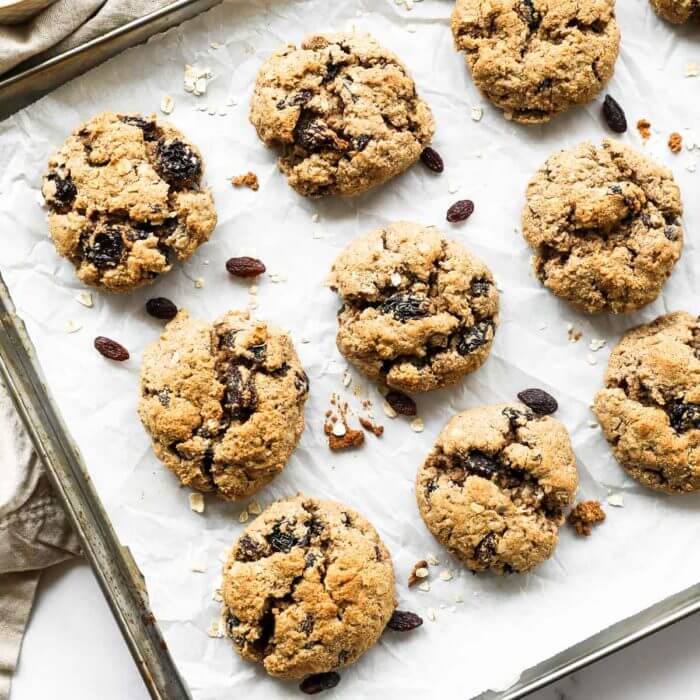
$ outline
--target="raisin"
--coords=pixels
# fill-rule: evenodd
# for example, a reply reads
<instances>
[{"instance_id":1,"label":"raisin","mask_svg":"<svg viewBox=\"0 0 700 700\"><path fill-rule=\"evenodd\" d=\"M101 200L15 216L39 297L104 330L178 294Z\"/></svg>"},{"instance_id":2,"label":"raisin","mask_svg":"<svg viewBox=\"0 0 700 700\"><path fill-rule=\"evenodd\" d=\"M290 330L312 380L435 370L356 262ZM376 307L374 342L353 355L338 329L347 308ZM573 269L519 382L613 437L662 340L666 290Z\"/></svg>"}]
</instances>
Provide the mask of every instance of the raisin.
<instances>
[{"instance_id":1,"label":"raisin","mask_svg":"<svg viewBox=\"0 0 700 700\"><path fill-rule=\"evenodd\" d=\"M415 416L417 413L417 407L415 402L412 398L405 394L396 390L392 390L387 393L385 398L387 402L394 410L398 414L409 416Z\"/></svg>"},{"instance_id":2,"label":"raisin","mask_svg":"<svg viewBox=\"0 0 700 700\"><path fill-rule=\"evenodd\" d=\"M488 280L481 278L470 281L470 293L474 296L483 296L487 295L490 289L491 284Z\"/></svg>"},{"instance_id":3,"label":"raisin","mask_svg":"<svg viewBox=\"0 0 700 700\"><path fill-rule=\"evenodd\" d=\"M550 394L540 389L534 388L524 390L518 393L518 398L535 413L539 415L548 415L557 411L558 407L557 401Z\"/></svg>"},{"instance_id":4,"label":"raisin","mask_svg":"<svg viewBox=\"0 0 700 700\"><path fill-rule=\"evenodd\" d=\"M627 122L625 114L622 108L616 100L609 95L606 95L602 110L604 118L609 128L616 133L624 133L627 129Z\"/></svg>"},{"instance_id":5,"label":"raisin","mask_svg":"<svg viewBox=\"0 0 700 700\"><path fill-rule=\"evenodd\" d=\"M679 239L679 233L676 227L669 225L664 227L664 235L669 241L674 242Z\"/></svg>"},{"instance_id":6,"label":"raisin","mask_svg":"<svg viewBox=\"0 0 700 700\"><path fill-rule=\"evenodd\" d=\"M156 318L164 320L172 320L177 314L178 310L176 305L168 299L163 297L158 297L147 300L146 304L146 310L148 314Z\"/></svg>"},{"instance_id":7,"label":"raisin","mask_svg":"<svg viewBox=\"0 0 700 700\"><path fill-rule=\"evenodd\" d=\"M392 615L387 624L387 628L394 631L403 632L415 629L423 624L423 619L418 615L412 612L407 611L395 610Z\"/></svg>"},{"instance_id":8,"label":"raisin","mask_svg":"<svg viewBox=\"0 0 700 700\"><path fill-rule=\"evenodd\" d=\"M223 406L233 420L243 422L247 421L257 408L257 393L253 375L249 374L247 378L243 378L240 368L236 365L231 365L228 370L224 379L225 389L223 400Z\"/></svg>"},{"instance_id":9,"label":"raisin","mask_svg":"<svg viewBox=\"0 0 700 700\"><path fill-rule=\"evenodd\" d=\"M226 619L226 623L227 631L229 636L234 636L234 627L240 626L240 619L230 613Z\"/></svg>"},{"instance_id":10,"label":"raisin","mask_svg":"<svg viewBox=\"0 0 700 700\"><path fill-rule=\"evenodd\" d=\"M309 151L315 151L320 149L333 143L329 130L314 114L308 111L302 111L294 129L294 140L296 144Z\"/></svg>"},{"instance_id":11,"label":"raisin","mask_svg":"<svg viewBox=\"0 0 700 700\"><path fill-rule=\"evenodd\" d=\"M430 307L429 302L425 297L403 293L397 293L388 298L380 307L381 314L393 314L394 318L401 322L411 319L423 318L430 315Z\"/></svg>"},{"instance_id":12,"label":"raisin","mask_svg":"<svg viewBox=\"0 0 700 700\"><path fill-rule=\"evenodd\" d=\"M458 461L459 465L466 471L468 475L474 475L489 480L495 476L499 472L500 466L497 462L487 455L477 450L472 450L464 457L460 457Z\"/></svg>"},{"instance_id":13,"label":"raisin","mask_svg":"<svg viewBox=\"0 0 700 700\"><path fill-rule=\"evenodd\" d=\"M301 372L297 371L295 375L294 384L297 391L300 395L306 395L309 390L309 381L308 377L303 370Z\"/></svg>"},{"instance_id":14,"label":"raisin","mask_svg":"<svg viewBox=\"0 0 700 700\"><path fill-rule=\"evenodd\" d=\"M488 332L494 327L491 321L482 321L475 325L464 330L459 337L456 348L458 353L464 356L469 354L488 342Z\"/></svg>"},{"instance_id":15,"label":"raisin","mask_svg":"<svg viewBox=\"0 0 700 700\"><path fill-rule=\"evenodd\" d=\"M530 31L533 32L540 26L541 20L541 15L536 10L533 3L533 0L521 0L519 13L523 19L527 24Z\"/></svg>"},{"instance_id":16,"label":"raisin","mask_svg":"<svg viewBox=\"0 0 700 700\"><path fill-rule=\"evenodd\" d=\"M489 532L479 543L475 549L474 555L477 560L483 564L488 565L496 553L497 550L495 533Z\"/></svg>"},{"instance_id":17,"label":"raisin","mask_svg":"<svg viewBox=\"0 0 700 700\"><path fill-rule=\"evenodd\" d=\"M115 341L103 336L97 336L94 341L94 347L105 357L112 360L121 362L128 360L130 356L128 351L122 345Z\"/></svg>"},{"instance_id":18,"label":"raisin","mask_svg":"<svg viewBox=\"0 0 700 700\"><path fill-rule=\"evenodd\" d=\"M246 256L230 258L226 263L226 268L229 273L234 276L246 278L255 277L263 274L266 270L266 266L258 259Z\"/></svg>"},{"instance_id":19,"label":"raisin","mask_svg":"<svg viewBox=\"0 0 700 700\"><path fill-rule=\"evenodd\" d=\"M360 152L364 150L371 139L370 135L362 135L354 137L350 140L350 150Z\"/></svg>"},{"instance_id":20,"label":"raisin","mask_svg":"<svg viewBox=\"0 0 700 700\"><path fill-rule=\"evenodd\" d=\"M275 552L280 552L289 553L292 547L298 544L297 540L291 533L280 531L281 523L276 523L271 532L270 535L266 536L267 541Z\"/></svg>"},{"instance_id":21,"label":"raisin","mask_svg":"<svg viewBox=\"0 0 700 700\"><path fill-rule=\"evenodd\" d=\"M267 349L266 344L262 343L251 347L250 350L257 364L259 364L263 362L265 358Z\"/></svg>"},{"instance_id":22,"label":"raisin","mask_svg":"<svg viewBox=\"0 0 700 700\"><path fill-rule=\"evenodd\" d=\"M325 690L331 689L338 685L340 681L340 675L334 671L330 671L309 676L302 681L299 687L302 692L310 695L319 693Z\"/></svg>"},{"instance_id":23,"label":"raisin","mask_svg":"<svg viewBox=\"0 0 700 700\"><path fill-rule=\"evenodd\" d=\"M158 391L156 395L160 404L165 407L168 407L170 403L170 391L164 388Z\"/></svg>"},{"instance_id":24,"label":"raisin","mask_svg":"<svg viewBox=\"0 0 700 700\"><path fill-rule=\"evenodd\" d=\"M667 409L671 426L676 432L683 432L691 429L700 429L700 404L694 403L686 403L679 399L671 403Z\"/></svg>"},{"instance_id":25,"label":"raisin","mask_svg":"<svg viewBox=\"0 0 700 700\"><path fill-rule=\"evenodd\" d=\"M437 173L442 173L444 169L444 165L443 160L439 153L431 147L425 147L420 156L422 162L431 170Z\"/></svg>"},{"instance_id":26,"label":"raisin","mask_svg":"<svg viewBox=\"0 0 700 700\"><path fill-rule=\"evenodd\" d=\"M247 562L259 560L262 555L262 548L248 535L244 534L239 540L236 550L235 559L238 561Z\"/></svg>"},{"instance_id":27,"label":"raisin","mask_svg":"<svg viewBox=\"0 0 700 700\"><path fill-rule=\"evenodd\" d=\"M156 149L157 169L160 175L170 184L179 188L196 185L201 175L202 169L201 159L190 146L177 139L168 141L161 139Z\"/></svg>"},{"instance_id":28,"label":"raisin","mask_svg":"<svg viewBox=\"0 0 700 700\"><path fill-rule=\"evenodd\" d=\"M451 223L455 223L463 221L470 217L474 210L474 203L470 200L458 200L447 210L446 220Z\"/></svg>"},{"instance_id":29,"label":"raisin","mask_svg":"<svg viewBox=\"0 0 700 700\"><path fill-rule=\"evenodd\" d=\"M86 260L94 265L97 269L101 270L116 267L121 261L124 251L124 243L119 229L115 228L108 228L106 231L100 232L95 235L91 243L85 244L84 251L84 256Z\"/></svg>"},{"instance_id":30,"label":"raisin","mask_svg":"<svg viewBox=\"0 0 700 700\"><path fill-rule=\"evenodd\" d=\"M302 105L309 101L312 97L312 93L308 90L301 90L295 94L288 99L287 104L291 106L297 106Z\"/></svg>"},{"instance_id":31,"label":"raisin","mask_svg":"<svg viewBox=\"0 0 700 700\"><path fill-rule=\"evenodd\" d=\"M298 630L308 636L312 631L314 627L315 621L314 617L308 613L298 626Z\"/></svg>"},{"instance_id":32,"label":"raisin","mask_svg":"<svg viewBox=\"0 0 700 700\"><path fill-rule=\"evenodd\" d=\"M326 70L324 75L322 79L322 83L326 83L331 81L335 79L339 73L342 65L338 64L331 63L326 66Z\"/></svg>"},{"instance_id":33,"label":"raisin","mask_svg":"<svg viewBox=\"0 0 700 700\"><path fill-rule=\"evenodd\" d=\"M154 120L149 120L139 116L130 116L126 115L119 118L124 123L140 128L143 133L144 140L149 141L155 140L157 133L157 127Z\"/></svg>"},{"instance_id":34,"label":"raisin","mask_svg":"<svg viewBox=\"0 0 700 700\"><path fill-rule=\"evenodd\" d=\"M48 175L48 179L54 183L55 191L53 198L64 205L68 205L74 200L77 195L77 189L69 173L64 178L54 172Z\"/></svg>"}]
</instances>

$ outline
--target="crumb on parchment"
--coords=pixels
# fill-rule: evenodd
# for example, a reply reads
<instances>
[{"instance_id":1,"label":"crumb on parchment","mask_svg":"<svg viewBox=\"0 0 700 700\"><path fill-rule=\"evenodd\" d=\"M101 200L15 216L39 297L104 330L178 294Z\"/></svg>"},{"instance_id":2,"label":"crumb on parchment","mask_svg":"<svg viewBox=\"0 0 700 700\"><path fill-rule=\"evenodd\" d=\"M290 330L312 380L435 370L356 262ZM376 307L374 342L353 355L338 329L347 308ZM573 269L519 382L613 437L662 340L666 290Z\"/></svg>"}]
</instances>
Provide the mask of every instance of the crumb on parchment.
<instances>
[{"instance_id":1,"label":"crumb on parchment","mask_svg":"<svg viewBox=\"0 0 700 700\"><path fill-rule=\"evenodd\" d=\"M679 153L682 148L682 143L683 139L681 134L677 132L674 132L669 135L668 144L670 150L674 153Z\"/></svg>"},{"instance_id":2,"label":"crumb on parchment","mask_svg":"<svg viewBox=\"0 0 700 700\"><path fill-rule=\"evenodd\" d=\"M249 188L254 191L259 190L259 183L257 175L254 172L250 171L247 173L233 177L231 182L234 187L239 187L244 186Z\"/></svg>"},{"instance_id":3,"label":"crumb on parchment","mask_svg":"<svg viewBox=\"0 0 700 700\"><path fill-rule=\"evenodd\" d=\"M579 502L571 511L567 519L578 535L587 536L591 534L593 525L603 522L606 516L599 502L594 500Z\"/></svg>"}]
</instances>

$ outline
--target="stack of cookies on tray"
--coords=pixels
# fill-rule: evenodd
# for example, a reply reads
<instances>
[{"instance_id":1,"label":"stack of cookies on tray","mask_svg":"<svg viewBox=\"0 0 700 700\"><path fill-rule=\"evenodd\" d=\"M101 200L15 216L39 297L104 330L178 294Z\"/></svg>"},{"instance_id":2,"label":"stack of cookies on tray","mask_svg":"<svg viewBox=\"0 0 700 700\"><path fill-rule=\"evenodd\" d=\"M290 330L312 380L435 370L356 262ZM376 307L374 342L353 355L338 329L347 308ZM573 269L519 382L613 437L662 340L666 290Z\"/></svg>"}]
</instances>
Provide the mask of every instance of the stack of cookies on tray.
<instances>
[{"instance_id":1,"label":"stack of cookies on tray","mask_svg":"<svg viewBox=\"0 0 700 700\"><path fill-rule=\"evenodd\" d=\"M315 693L338 683L337 670L354 662L388 629L407 632L422 623L416 614L397 610L391 554L366 518L340 503L300 495L273 503L237 538L224 569L223 599L226 630L238 653L280 679L303 679L302 690ZM142 358L139 415L158 457L186 486L230 500L246 498L264 488L284 469L304 430L309 381L287 333L235 309L212 321L193 318L165 298L148 302L148 312L169 322ZM79 126L50 160L43 186L56 251L73 263L80 281L107 292L128 292L150 283L187 259L213 234L217 219L213 196L203 184L203 155L178 129L151 116L105 112ZM387 183L420 160L437 173L445 169L441 156L429 146L435 129L434 117L400 59L369 35L341 33L309 36L302 44L281 47L260 67L250 106L250 119L263 143L279 150L279 169L299 196L354 196ZM351 241L329 270L328 285L339 297L337 348L356 369L409 404L411 395L456 385L487 361L499 329L499 294L491 269L460 243L419 222L397 221ZM533 251L534 275L548 290L586 313L628 313L656 300L683 250L682 199L670 171L617 141L604 139L600 145L587 142L552 155L535 173L527 188L522 216L523 235ZM521 402L477 406L452 417L417 471L415 490L420 515L435 538L473 572L526 573L550 557L578 486L578 471L568 432L553 416L557 401L540 389L521 392ZM612 0L457 0L452 17L453 38L481 92L510 120L527 125L546 123L565 111L592 101L611 79L621 40ZM681 310L627 332L612 353L602 389L595 396L593 407L618 462L641 484L670 494L700 489L700 326L696 317ZM657 12L673 22L687 21L696 8L684 0L651 0ZM603 110L609 126L620 134L627 128L623 110L608 96ZM108 359L125 360L129 352L113 339L99 337L94 344ZM229 271L244 276L259 275L265 267L255 259L230 260ZM449 209L448 221L465 220L474 207L465 199Z\"/></svg>"}]
</instances>

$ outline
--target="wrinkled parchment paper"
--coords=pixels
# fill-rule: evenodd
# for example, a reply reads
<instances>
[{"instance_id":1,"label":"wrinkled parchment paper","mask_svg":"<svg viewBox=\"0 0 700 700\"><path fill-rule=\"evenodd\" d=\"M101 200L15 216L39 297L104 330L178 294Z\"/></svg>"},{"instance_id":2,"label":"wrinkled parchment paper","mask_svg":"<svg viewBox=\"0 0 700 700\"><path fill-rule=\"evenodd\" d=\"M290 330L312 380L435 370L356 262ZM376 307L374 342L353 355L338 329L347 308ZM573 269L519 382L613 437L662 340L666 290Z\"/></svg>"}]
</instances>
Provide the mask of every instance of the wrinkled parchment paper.
<instances>
[{"instance_id":1,"label":"wrinkled parchment paper","mask_svg":"<svg viewBox=\"0 0 700 700\"><path fill-rule=\"evenodd\" d=\"M288 697L289 688L236 657L228 642L206 634L220 607L211 597L219 581L222 554L244 527L237 519L244 507L208 500L204 515L190 511L187 491L156 461L136 414L139 362L144 347L158 336L162 324L144 314L144 300L161 294L207 319L249 302L248 285L231 280L224 268L226 258L244 252L258 254L272 274L259 281L257 314L290 330L312 383L305 434L283 474L257 497L262 504L296 492L344 501L370 518L394 556L400 607L420 612L427 623L410 635L387 634L357 665L345 671L334 697L426 698L442 692L463 699L488 688L506 688L526 668L700 579L698 496L672 498L650 493L626 478L615 462L588 408L601 381L610 347L625 329L675 308L698 312L698 230L696 150L673 155L665 144L670 132L678 131L693 145L692 121L700 107L700 78L685 77L687 63L700 59L696 28L674 28L655 17L644 0L619 0L618 11L623 41L610 91L625 107L631 127L623 139L672 167L685 196L686 249L661 298L640 312L621 317L584 318L542 288L529 273L529 252L518 230L525 183L551 151L608 135L600 117L600 100L541 127L527 128L510 123L481 98L453 46L449 27L450 1L424 0L408 11L391 0L322 1L240 0L229 2L100 66L0 125L1 269L35 344L52 393L86 461L122 542L130 547L146 578L154 611L174 658L197 700ZM172 95L176 107L169 118L201 147L220 217L215 237L187 263L148 288L126 296L93 295L95 307L85 308L74 300L82 288L48 239L39 186L48 155L75 126L100 110L157 112L163 95ZM331 261L353 237L400 217L435 224L483 258L493 269L502 292L502 320L490 360L459 387L417 398L426 430L416 434L404 419L388 420L376 390L354 372L351 387L342 386L346 365L334 346L338 299L322 285ZM605 499L609 491L624 496L624 508L606 506L608 520L586 541L563 527L556 555L529 576L472 576L448 558L422 525L413 496L415 470L452 413L483 403L509 400L529 385L547 388L559 399L559 417L571 432L581 475L580 497ZM274 47L315 31L353 28L370 31L405 60L437 119L435 146L447 160L444 174L436 177L419 164L385 187L356 199L309 201L294 194L276 169L274 152L263 147L247 120L247 106L257 68ZM379 439L369 435L361 451L330 454L321 429L331 392L339 391L358 409L357 386L372 400L386 434ZM102 359L91 346L96 334L116 338L130 349L133 358L122 366ZM408 571L430 551L442 562L431 570L431 591L405 588ZM183 92L184 64L210 69L214 75L204 96ZM457 198L473 198L477 211L465 225L445 223L446 208ZM227 179L250 169L260 176L261 190L233 189ZM652 122L652 139L644 145L633 125L643 116ZM575 344L566 337L570 322L585 335ZM587 346L594 337L608 340L608 346L594 353ZM483 120L471 120L472 106L483 106ZM455 571L451 582L438 579L443 568ZM83 328L66 334L69 321Z\"/></svg>"}]
</instances>

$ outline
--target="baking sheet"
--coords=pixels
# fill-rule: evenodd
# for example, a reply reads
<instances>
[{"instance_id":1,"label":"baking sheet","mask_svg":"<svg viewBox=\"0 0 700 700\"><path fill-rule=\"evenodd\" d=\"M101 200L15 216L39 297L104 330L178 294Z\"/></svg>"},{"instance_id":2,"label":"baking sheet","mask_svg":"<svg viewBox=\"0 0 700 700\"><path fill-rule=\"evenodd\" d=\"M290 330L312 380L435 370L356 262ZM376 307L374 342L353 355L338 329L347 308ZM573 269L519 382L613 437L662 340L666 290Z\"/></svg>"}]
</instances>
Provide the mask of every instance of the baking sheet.
<instances>
[{"instance_id":1,"label":"baking sheet","mask_svg":"<svg viewBox=\"0 0 700 700\"><path fill-rule=\"evenodd\" d=\"M0 217L4 232L0 267L33 340L51 390L83 455L120 538L128 545L147 580L152 606L173 655L196 699L213 699L234 688L252 698L285 697L288 689L235 656L227 640L210 637L207 631L219 612L211 593L218 584L222 554L244 526L237 521L244 507L208 500L203 516L189 511L187 493L156 460L136 416L139 358L145 346L159 335L160 324L142 311L146 298L164 295L208 319L249 302L248 285L231 281L222 264L233 254L256 253L272 273L258 283L258 315L290 330L312 383L305 433L285 472L256 498L262 505L299 490L314 496L340 499L364 513L377 527L394 557L400 605L426 617L422 630L407 636L388 635L344 675L335 696L423 697L432 690L468 697L488 688L506 688L523 669L699 580L700 560L694 555L699 497L668 498L647 492L623 476L587 408L601 380L610 347L623 330L673 309L697 310L694 185L697 150L672 155L665 144L670 131L679 131L690 146L696 139L689 127L699 105L698 78L685 77L689 62L700 59L691 28L673 28L656 19L644 0L622 0L617 8L624 41L610 91L625 107L631 126L642 116L653 122L653 138L644 146L633 126L623 139L672 167L685 197L686 250L661 298L641 312L618 318L585 318L542 289L529 273L529 252L518 231L524 188L531 174L554 149L605 136L597 103L534 129L511 124L478 95L450 38L448 1L425 0L409 10L389 0L329 4L321 0L249 2L229 2L174 30L120 56L0 124ZM103 109L155 112L166 93L176 102L170 119L201 147L220 218L215 236L192 260L149 288L121 298L93 293L96 306L87 310L74 300L82 287L48 240L39 190L47 156L75 125ZM400 217L435 224L489 263L502 290L502 322L490 361L460 387L417 398L425 432L415 434L404 420L384 417L376 390L353 371L353 385L343 387L344 362L334 347L336 299L322 284L332 259L355 236ZM509 400L526 385L547 388L560 399L559 417L571 431L581 474L580 497L604 499L609 491L624 494L624 508L606 507L609 520L588 540L579 540L565 527L555 557L525 577L472 576L446 557L422 525L412 494L415 471L440 429L455 411L482 403ZM274 152L263 148L247 120L247 104L257 67L283 41L298 41L309 32L353 28L370 31L405 60L437 119L435 146L446 159L446 172L437 178L419 165L384 188L353 200L308 201L291 192L276 169ZM338 391L359 408L355 387L372 400L386 433L357 452L333 456L326 447L321 425L331 392ZM404 587L409 570L430 551L439 557L429 593ZM133 354L125 365L107 364L91 347L97 334L118 338ZM184 64L211 68L214 76L204 97L183 92ZM443 221L446 207L458 198L473 198L477 210L467 223L456 227ZM252 169L260 176L261 191L233 190L226 178ZM585 334L577 344L567 340L569 322ZM592 338L608 339L608 346L594 353L587 346ZM483 120L471 120L471 107L483 106ZM455 572L451 582L438 579L443 568ZM83 328L67 335L69 321Z\"/></svg>"}]
</instances>

